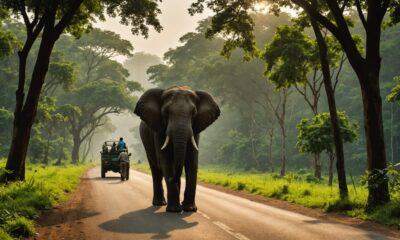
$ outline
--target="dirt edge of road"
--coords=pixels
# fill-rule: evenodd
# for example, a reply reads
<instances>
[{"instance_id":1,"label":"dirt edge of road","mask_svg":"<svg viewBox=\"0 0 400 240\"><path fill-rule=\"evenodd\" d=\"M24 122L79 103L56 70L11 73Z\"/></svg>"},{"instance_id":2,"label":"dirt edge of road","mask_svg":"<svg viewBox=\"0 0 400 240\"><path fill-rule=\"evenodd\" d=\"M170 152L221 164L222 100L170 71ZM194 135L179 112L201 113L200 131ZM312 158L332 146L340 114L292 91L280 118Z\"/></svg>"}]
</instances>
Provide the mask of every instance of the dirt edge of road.
<instances>
[{"instance_id":1,"label":"dirt edge of road","mask_svg":"<svg viewBox=\"0 0 400 240\"><path fill-rule=\"evenodd\" d=\"M90 206L91 198L91 194L89 190L91 189L91 184L88 177L88 171L92 168L90 168L80 177L80 181L75 191L70 192L66 202L64 202L56 206L51 209L42 211L39 216L38 220L36 222L36 235L29 239L34 240L60 240L65 239L84 240L85 237L80 225L83 223L80 220L97 213L87 213L85 210L85 206Z\"/></svg>"},{"instance_id":2,"label":"dirt edge of road","mask_svg":"<svg viewBox=\"0 0 400 240\"><path fill-rule=\"evenodd\" d=\"M85 239L84 233L81 231L82 225L81 219L88 217L87 214L94 215L98 213L88 213L85 206L90 206L91 198L90 194L91 184L87 174L90 169L81 176L79 184L75 191L71 193L67 201L49 210L42 211L36 225L37 234L30 240L49 240L72 239L76 240ZM365 230L377 232L390 237L400 238L400 231L393 227L383 225L369 221L352 218L343 214L335 213L329 213L325 212L320 209L314 209L308 208L280 200L265 197L241 191L229 189L224 187L202 182L198 182L199 185L230 194L263 204L301 214L329 222L343 224ZM149 174L144 172L142 173Z\"/></svg>"},{"instance_id":3,"label":"dirt edge of road","mask_svg":"<svg viewBox=\"0 0 400 240\"><path fill-rule=\"evenodd\" d=\"M259 203L264 204L281 209L286 210L304 215L315 218L325 221L337 223L346 225L361 229L380 233L387 236L396 238L400 238L400 231L394 227L384 225L370 221L353 218L343 214L337 213L325 212L321 209L316 209L308 208L288 202L281 200L266 197L249 193L244 191L234 190L221 186L202 182L198 182L199 185L216 190L230 194L250 200Z\"/></svg>"}]
</instances>

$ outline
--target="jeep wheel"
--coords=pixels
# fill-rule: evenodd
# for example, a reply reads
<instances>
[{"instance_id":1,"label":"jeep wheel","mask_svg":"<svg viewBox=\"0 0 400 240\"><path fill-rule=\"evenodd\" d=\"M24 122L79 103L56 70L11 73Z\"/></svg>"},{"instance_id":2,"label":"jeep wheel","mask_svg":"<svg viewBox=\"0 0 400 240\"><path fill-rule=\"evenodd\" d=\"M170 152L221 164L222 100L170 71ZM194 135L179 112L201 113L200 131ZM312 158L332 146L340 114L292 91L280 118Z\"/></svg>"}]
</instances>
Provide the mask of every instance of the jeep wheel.
<instances>
[{"instance_id":1,"label":"jeep wheel","mask_svg":"<svg viewBox=\"0 0 400 240\"><path fill-rule=\"evenodd\" d=\"M106 176L105 177L106 172L104 168L103 167L102 165L101 170L101 178L105 178Z\"/></svg>"}]
</instances>

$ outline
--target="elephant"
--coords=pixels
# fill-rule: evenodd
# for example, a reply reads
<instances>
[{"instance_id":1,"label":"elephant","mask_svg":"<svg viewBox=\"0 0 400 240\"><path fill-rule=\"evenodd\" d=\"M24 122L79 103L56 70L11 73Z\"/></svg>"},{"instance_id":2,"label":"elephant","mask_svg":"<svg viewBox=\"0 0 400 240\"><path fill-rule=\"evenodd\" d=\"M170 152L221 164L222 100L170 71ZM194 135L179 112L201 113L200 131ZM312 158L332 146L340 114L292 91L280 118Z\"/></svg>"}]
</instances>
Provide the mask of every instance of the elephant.
<instances>
[{"instance_id":1,"label":"elephant","mask_svg":"<svg viewBox=\"0 0 400 240\"><path fill-rule=\"evenodd\" d=\"M140 136L143 143L151 171L153 183L153 197L152 204L155 206L167 205L166 212L197 211L197 207L195 203L195 199L197 180L199 141L199 134L216 120L220 114L220 108L209 93L202 91L195 91L186 86L175 86L165 89L155 88L147 90L139 99L136 105L134 112L142 120L140 124ZM180 197L181 175L185 167L185 177L186 182L185 187L184 198L180 205ZM167 202L165 201L162 181L164 177L167 188Z\"/></svg>"}]
</instances>

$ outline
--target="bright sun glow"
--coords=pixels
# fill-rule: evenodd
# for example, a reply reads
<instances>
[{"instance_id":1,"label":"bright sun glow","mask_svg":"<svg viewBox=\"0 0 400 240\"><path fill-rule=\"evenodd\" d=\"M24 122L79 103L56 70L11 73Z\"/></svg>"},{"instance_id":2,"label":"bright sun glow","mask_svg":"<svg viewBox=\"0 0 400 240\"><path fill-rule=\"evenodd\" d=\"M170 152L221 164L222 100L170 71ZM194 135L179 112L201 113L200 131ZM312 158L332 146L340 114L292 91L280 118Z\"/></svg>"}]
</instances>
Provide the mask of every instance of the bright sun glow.
<instances>
[{"instance_id":1,"label":"bright sun glow","mask_svg":"<svg viewBox=\"0 0 400 240\"><path fill-rule=\"evenodd\" d=\"M256 4L255 3L254 9L256 13L267 14L269 10L269 8L266 2L260 2Z\"/></svg>"}]
</instances>

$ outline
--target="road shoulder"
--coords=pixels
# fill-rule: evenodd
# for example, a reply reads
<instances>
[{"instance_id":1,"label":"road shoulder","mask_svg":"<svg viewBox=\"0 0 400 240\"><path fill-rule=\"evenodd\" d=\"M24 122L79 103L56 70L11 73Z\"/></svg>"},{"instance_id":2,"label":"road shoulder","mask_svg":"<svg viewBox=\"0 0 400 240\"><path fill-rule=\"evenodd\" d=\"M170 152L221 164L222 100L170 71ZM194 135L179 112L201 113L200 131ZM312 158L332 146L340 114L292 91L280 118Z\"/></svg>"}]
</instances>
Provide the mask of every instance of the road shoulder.
<instances>
[{"instance_id":1,"label":"road shoulder","mask_svg":"<svg viewBox=\"0 0 400 240\"><path fill-rule=\"evenodd\" d=\"M270 206L289 211L301 214L307 216L319 219L324 221L342 224L365 230L376 232L390 237L399 238L400 240L400 230L396 229L395 227L391 227L380 224L366 220L352 218L343 214L337 213L331 213L325 212L321 209L314 209L308 208L288 202L281 200L266 197L245 192L245 191L234 190L217 185L209 184L211 183L198 182L199 185L229 194L244 198L252 201Z\"/></svg>"}]
</instances>

